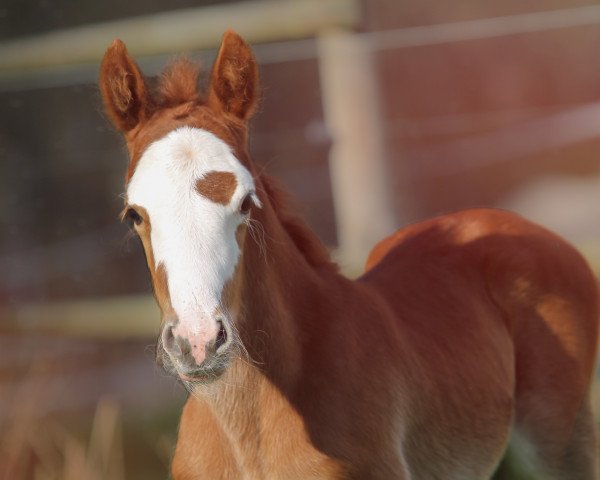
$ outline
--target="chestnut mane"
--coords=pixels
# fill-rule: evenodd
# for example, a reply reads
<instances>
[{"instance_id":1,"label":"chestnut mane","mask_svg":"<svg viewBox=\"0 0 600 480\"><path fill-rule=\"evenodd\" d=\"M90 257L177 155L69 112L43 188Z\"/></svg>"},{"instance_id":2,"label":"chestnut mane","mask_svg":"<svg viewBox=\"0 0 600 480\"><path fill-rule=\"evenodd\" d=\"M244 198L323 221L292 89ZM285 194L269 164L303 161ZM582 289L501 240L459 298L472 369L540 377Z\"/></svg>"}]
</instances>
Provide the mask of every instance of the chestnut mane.
<instances>
[{"instance_id":1,"label":"chestnut mane","mask_svg":"<svg viewBox=\"0 0 600 480\"><path fill-rule=\"evenodd\" d=\"M297 248L302 253L308 264L317 269L327 269L333 271L338 271L338 266L331 259L328 251L322 244L318 238L300 217L295 212L292 201L289 194L281 185L279 181L263 173L259 178L281 224Z\"/></svg>"}]
</instances>

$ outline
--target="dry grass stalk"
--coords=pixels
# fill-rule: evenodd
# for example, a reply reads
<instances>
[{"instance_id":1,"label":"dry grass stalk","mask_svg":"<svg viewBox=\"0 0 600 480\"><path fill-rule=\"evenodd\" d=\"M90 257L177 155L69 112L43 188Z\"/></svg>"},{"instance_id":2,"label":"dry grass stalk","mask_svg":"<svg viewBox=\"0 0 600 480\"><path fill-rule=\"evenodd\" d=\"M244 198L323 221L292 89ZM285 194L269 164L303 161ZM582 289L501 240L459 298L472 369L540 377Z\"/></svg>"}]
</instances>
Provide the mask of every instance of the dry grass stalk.
<instances>
[{"instance_id":1,"label":"dry grass stalk","mask_svg":"<svg viewBox=\"0 0 600 480\"><path fill-rule=\"evenodd\" d=\"M59 424L49 419L40 420L34 407L36 396L30 396L31 401L17 404L13 410L13 415L0 441L0 480L125 480L119 408L116 402L106 399L100 401L96 410L88 445L81 441Z\"/></svg>"}]
</instances>

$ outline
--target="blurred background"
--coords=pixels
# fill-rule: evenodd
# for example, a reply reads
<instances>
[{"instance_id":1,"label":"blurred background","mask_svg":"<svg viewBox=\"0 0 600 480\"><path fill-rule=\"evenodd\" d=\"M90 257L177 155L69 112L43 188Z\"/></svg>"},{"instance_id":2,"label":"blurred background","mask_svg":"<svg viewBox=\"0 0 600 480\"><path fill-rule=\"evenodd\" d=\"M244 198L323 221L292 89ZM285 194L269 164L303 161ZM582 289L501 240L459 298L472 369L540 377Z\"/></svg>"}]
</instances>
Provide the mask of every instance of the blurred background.
<instances>
[{"instance_id":1,"label":"blurred background","mask_svg":"<svg viewBox=\"0 0 600 480\"><path fill-rule=\"evenodd\" d=\"M153 345L159 322L141 249L119 221L127 160L124 144L104 117L96 84L99 60L114 37L124 40L148 77L157 74L173 53L188 52L209 70L224 29L232 27L253 44L260 64L264 97L252 127L251 150L257 165L281 179L294 194L307 221L330 248L348 275L357 275L373 243L404 224L461 208L491 206L511 209L558 232L579 247L597 272L600 268L600 3L590 0L272 0L225 1L203 0L73 2L66 0L4 0L0 2L0 479L166 479L184 391L154 365Z\"/></svg>"}]
</instances>

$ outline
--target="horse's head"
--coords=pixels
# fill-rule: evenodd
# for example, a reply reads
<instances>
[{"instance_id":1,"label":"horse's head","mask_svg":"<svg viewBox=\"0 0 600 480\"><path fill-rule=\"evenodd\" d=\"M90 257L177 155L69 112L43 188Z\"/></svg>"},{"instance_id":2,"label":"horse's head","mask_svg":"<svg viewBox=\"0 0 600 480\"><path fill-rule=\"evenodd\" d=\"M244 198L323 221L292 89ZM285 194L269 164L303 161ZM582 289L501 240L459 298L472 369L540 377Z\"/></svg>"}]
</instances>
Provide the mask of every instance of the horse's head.
<instances>
[{"instance_id":1,"label":"horse's head","mask_svg":"<svg viewBox=\"0 0 600 480\"><path fill-rule=\"evenodd\" d=\"M123 43L117 40L106 51L100 71L100 86L106 110L114 125L124 134L130 155L124 216L139 236L144 248L156 298L162 313L162 320L158 354L167 369L173 369L185 381L206 381L217 377L225 369L229 355L236 342L235 323L239 300L240 261L247 224L254 209L261 208L247 151L247 122L256 107L258 82L257 64L248 45L235 33L227 31L214 65L208 90L205 94L198 90L198 69L188 61L180 59L167 68L152 92L137 66L128 54Z\"/></svg>"}]
</instances>

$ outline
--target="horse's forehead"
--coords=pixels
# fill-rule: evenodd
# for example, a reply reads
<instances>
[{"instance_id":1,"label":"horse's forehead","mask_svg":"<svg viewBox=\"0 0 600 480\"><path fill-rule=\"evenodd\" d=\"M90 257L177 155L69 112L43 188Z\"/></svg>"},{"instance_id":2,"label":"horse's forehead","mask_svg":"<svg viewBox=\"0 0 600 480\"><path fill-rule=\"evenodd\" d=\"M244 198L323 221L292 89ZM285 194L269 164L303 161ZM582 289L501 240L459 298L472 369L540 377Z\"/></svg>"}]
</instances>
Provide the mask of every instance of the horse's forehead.
<instances>
[{"instance_id":1,"label":"horse's forehead","mask_svg":"<svg viewBox=\"0 0 600 480\"><path fill-rule=\"evenodd\" d=\"M227 144L210 132L197 128L183 127L169 133L149 146L140 159L129 183L127 191L128 202L141 204L170 203L175 200L189 198L185 193L196 194L217 204L229 205L240 185L244 190L251 189L253 183L250 173L236 158ZM169 196L169 198L157 198L159 192Z\"/></svg>"},{"instance_id":2,"label":"horse's forehead","mask_svg":"<svg viewBox=\"0 0 600 480\"><path fill-rule=\"evenodd\" d=\"M217 117L205 107L198 107L188 104L183 104L176 107L162 111L143 124L127 139L130 156L130 163L127 174L127 182L131 179L143 155L151 145L168 136L171 132L185 128L193 128L211 133L234 148L238 146L239 137L234 134L234 129L228 123Z\"/></svg>"}]
</instances>

